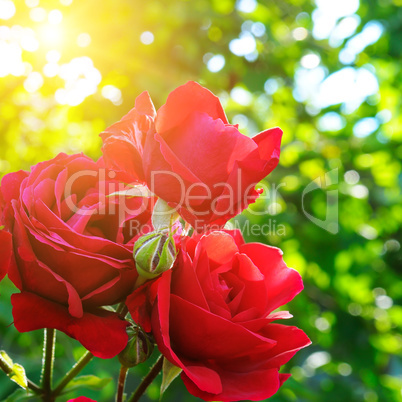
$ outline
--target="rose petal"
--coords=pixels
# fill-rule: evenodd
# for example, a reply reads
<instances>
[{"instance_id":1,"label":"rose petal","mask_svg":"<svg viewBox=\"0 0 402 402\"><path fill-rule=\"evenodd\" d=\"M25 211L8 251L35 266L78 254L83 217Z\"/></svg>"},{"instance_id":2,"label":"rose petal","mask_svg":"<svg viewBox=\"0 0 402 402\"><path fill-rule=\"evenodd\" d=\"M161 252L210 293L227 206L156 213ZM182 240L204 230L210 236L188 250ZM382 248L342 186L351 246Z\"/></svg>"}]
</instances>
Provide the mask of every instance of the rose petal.
<instances>
[{"instance_id":1,"label":"rose petal","mask_svg":"<svg viewBox=\"0 0 402 402\"><path fill-rule=\"evenodd\" d=\"M265 307L268 314L270 312L292 300L296 295L302 291L303 287L303 283L300 274L293 269L287 267L283 259L281 250L277 248L257 243L250 243L243 245L240 249L241 252L247 255L266 277L266 289L268 297L268 301Z\"/></svg>"},{"instance_id":2,"label":"rose petal","mask_svg":"<svg viewBox=\"0 0 402 402\"><path fill-rule=\"evenodd\" d=\"M280 152L280 147L283 131L279 127L275 127L267 130L253 137L253 139L258 146L258 150L260 155L260 158L267 161L267 164L264 169L264 176L268 175L276 166L279 160Z\"/></svg>"},{"instance_id":3,"label":"rose petal","mask_svg":"<svg viewBox=\"0 0 402 402\"><path fill-rule=\"evenodd\" d=\"M61 305L28 292L16 294L12 294L11 299L13 307L13 314L15 326L19 332L25 332L45 328L53 328L62 331L72 338L76 339L94 355L101 358L112 358L123 350L127 343L128 339L126 332L126 328L127 322L120 319L118 315L112 312L99 309L93 312L85 312L81 318L75 318L69 315L67 308Z\"/></svg>"},{"instance_id":4,"label":"rose petal","mask_svg":"<svg viewBox=\"0 0 402 402\"><path fill-rule=\"evenodd\" d=\"M171 281L171 270L164 273L158 282L158 299L157 308L153 308L152 321L153 334L156 340L159 349L164 356L173 364L182 368L192 380L197 381L201 388L208 392L220 392L221 388L221 384L219 376L212 370L201 365L195 366L194 363L190 363L187 359L180 359L172 349L170 343L170 333L169 313L170 309L169 300L169 289Z\"/></svg>"},{"instance_id":5,"label":"rose petal","mask_svg":"<svg viewBox=\"0 0 402 402\"><path fill-rule=\"evenodd\" d=\"M238 313L251 309L255 309L256 317L252 318L258 318L264 315L266 311L266 305L270 299L270 295L266 289L266 279L259 269L246 254L237 254L235 262L237 266L234 265L234 271L244 283L244 289L242 297L238 307ZM251 320L251 317L247 318Z\"/></svg>"},{"instance_id":6,"label":"rose petal","mask_svg":"<svg viewBox=\"0 0 402 402\"><path fill-rule=\"evenodd\" d=\"M191 266L191 260L187 253L181 252L178 257L180 261L177 268L174 269L173 274L173 279L171 291L174 294L178 295L184 299L207 310L209 309L207 300L206 300L197 276L194 270Z\"/></svg>"},{"instance_id":7,"label":"rose petal","mask_svg":"<svg viewBox=\"0 0 402 402\"><path fill-rule=\"evenodd\" d=\"M249 331L243 327L223 318L213 314L174 295L171 295L170 302L170 336L174 341L176 353L195 360L201 360L225 358L229 356L247 355L250 349L257 348L262 351L271 349L276 342ZM162 314L160 319L166 319ZM225 342L221 341L225 338Z\"/></svg>"},{"instance_id":8,"label":"rose petal","mask_svg":"<svg viewBox=\"0 0 402 402\"><path fill-rule=\"evenodd\" d=\"M101 135L103 142L102 148L107 166L116 169L121 170L140 180L144 180L144 176L142 160L143 152L146 136L152 125L156 112L148 92L142 92L136 99L134 108L118 122L106 129Z\"/></svg>"},{"instance_id":9,"label":"rose petal","mask_svg":"<svg viewBox=\"0 0 402 402\"><path fill-rule=\"evenodd\" d=\"M148 92L144 91L136 98L135 103L135 109L138 113L143 115L147 115L153 118L155 118L156 115L156 111L152 101ZM130 117L131 110L128 115L123 118Z\"/></svg>"},{"instance_id":10,"label":"rose petal","mask_svg":"<svg viewBox=\"0 0 402 402\"><path fill-rule=\"evenodd\" d=\"M11 203L11 200L19 198L20 192L21 183L29 174L28 172L20 170L20 171L8 174L3 177L1 181L1 187L0 187L5 203Z\"/></svg>"},{"instance_id":11,"label":"rose petal","mask_svg":"<svg viewBox=\"0 0 402 402\"><path fill-rule=\"evenodd\" d=\"M160 144L160 148L162 155L164 159L170 166L174 174L178 175L178 179L183 179L191 183L202 183L202 180L196 176L186 164L186 163L181 161L175 153L157 132L155 135L155 140ZM169 195L165 195L161 194L158 188L156 188L156 194L161 196L161 198L166 199L170 199Z\"/></svg>"},{"instance_id":12,"label":"rose petal","mask_svg":"<svg viewBox=\"0 0 402 402\"><path fill-rule=\"evenodd\" d=\"M155 138L161 145L161 152L165 159L170 165L173 171L188 181L206 183L213 194L218 183L225 183L228 176L233 168L235 161L244 159L257 148L255 142L239 132L235 126L225 125L220 119L216 120L204 113L194 112L167 136L163 137L157 134ZM219 188L218 194L223 190Z\"/></svg>"},{"instance_id":13,"label":"rose petal","mask_svg":"<svg viewBox=\"0 0 402 402\"><path fill-rule=\"evenodd\" d=\"M69 303L71 313L79 317L82 315L82 308L81 301L78 294L71 284L59 275L51 270L51 269L38 259L32 249L28 235L22 222L19 214L15 214L15 219L16 217L13 234L16 264L10 266L9 274L10 278L20 289L23 287L32 291L38 292L44 296L62 303Z\"/></svg>"},{"instance_id":14,"label":"rose petal","mask_svg":"<svg viewBox=\"0 0 402 402\"><path fill-rule=\"evenodd\" d=\"M2 280L7 273L9 267L10 261L12 254L12 234L3 230L0 230L0 280Z\"/></svg>"},{"instance_id":15,"label":"rose petal","mask_svg":"<svg viewBox=\"0 0 402 402\"><path fill-rule=\"evenodd\" d=\"M277 341L276 345L268 352L269 358L264 358L264 368L278 368L282 365L286 364L295 354L299 350L311 344L310 340L304 332L297 327L271 323L261 330L260 333L269 338Z\"/></svg>"},{"instance_id":16,"label":"rose petal","mask_svg":"<svg viewBox=\"0 0 402 402\"><path fill-rule=\"evenodd\" d=\"M185 365L183 369L182 379L184 377L193 383L198 385L196 386L202 391L211 394L220 394L222 391L222 383L221 378L218 373L210 368L203 366L195 366Z\"/></svg>"},{"instance_id":17,"label":"rose petal","mask_svg":"<svg viewBox=\"0 0 402 402\"><path fill-rule=\"evenodd\" d=\"M195 82L190 81L185 84L177 88L170 93L165 104L158 111L155 123L156 131L161 134L180 124L190 114L195 111L206 113L214 119L221 119L223 123L228 124L227 118L220 102L219 98L207 89Z\"/></svg>"},{"instance_id":18,"label":"rose petal","mask_svg":"<svg viewBox=\"0 0 402 402\"><path fill-rule=\"evenodd\" d=\"M135 127L130 125L125 121L121 121L108 128L109 131L101 134L103 139L103 145L102 150L108 167L126 172L134 178L141 180L143 180L144 176L142 164L142 151L137 148L136 144L132 141L132 137L134 137Z\"/></svg>"},{"instance_id":19,"label":"rose petal","mask_svg":"<svg viewBox=\"0 0 402 402\"><path fill-rule=\"evenodd\" d=\"M222 382L222 392L217 394L205 392L193 381L189 379L185 372L182 373L181 377L188 391L193 395L206 401L232 401L245 400L258 401L266 399L276 393L280 386L279 376L276 369L239 373L221 370L217 372Z\"/></svg>"},{"instance_id":20,"label":"rose petal","mask_svg":"<svg viewBox=\"0 0 402 402\"><path fill-rule=\"evenodd\" d=\"M218 265L223 265L229 262L233 259L234 254L238 252L238 248L231 235L222 231L215 231L202 237L198 247L202 247L206 252L210 261L215 263Z\"/></svg>"}]
</instances>

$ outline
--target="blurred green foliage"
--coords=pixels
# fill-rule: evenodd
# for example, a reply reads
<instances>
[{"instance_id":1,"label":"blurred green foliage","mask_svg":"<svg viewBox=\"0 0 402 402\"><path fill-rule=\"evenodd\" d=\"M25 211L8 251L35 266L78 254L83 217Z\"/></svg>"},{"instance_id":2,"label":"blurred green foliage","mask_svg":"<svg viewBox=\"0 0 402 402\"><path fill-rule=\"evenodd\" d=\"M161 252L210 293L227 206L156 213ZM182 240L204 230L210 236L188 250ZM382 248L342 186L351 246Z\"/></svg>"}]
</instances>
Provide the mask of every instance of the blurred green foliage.
<instances>
[{"instance_id":1,"label":"blurred green foliage","mask_svg":"<svg viewBox=\"0 0 402 402\"><path fill-rule=\"evenodd\" d=\"M280 164L264 184L270 192L236 220L249 241L259 241L283 248L285 261L302 274L306 289L288 306L294 317L288 323L301 327L312 339L313 345L298 353L283 370L293 374L272 401L402 401L402 292L401 271L402 209L401 182L402 136L401 91L402 15L401 0L363 0L359 1L311 0L209 0L147 0L82 1L74 0L1 0L0 8L0 175L28 167L62 152L84 152L95 158L101 155L98 133L129 111L140 92L148 89L157 107L163 104L169 91L189 80L196 80L220 96L230 120L249 136L275 125L285 130ZM14 361L23 364L32 380L39 381L42 331L19 335L13 327L9 297L15 289L7 279L1 286L1 348L7 350ZM56 376L61 377L84 349L77 343L58 333ZM107 378L118 373L117 359L104 361L96 359L83 372ZM164 395L164 401L194 401L177 379ZM71 393L68 397L83 394L101 401L114 400L115 380L100 392L90 391ZM308 216L325 221L329 191L339 216L327 226L313 223ZM147 370L146 364L130 371L127 392L133 390ZM0 374L0 397L2 401L17 386ZM321 177L323 188L304 193L309 183ZM149 387L148 400L158 400L158 383ZM248 230L244 223L252 225L271 225L268 230ZM331 172L331 183L323 181L327 172Z\"/></svg>"}]
</instances>

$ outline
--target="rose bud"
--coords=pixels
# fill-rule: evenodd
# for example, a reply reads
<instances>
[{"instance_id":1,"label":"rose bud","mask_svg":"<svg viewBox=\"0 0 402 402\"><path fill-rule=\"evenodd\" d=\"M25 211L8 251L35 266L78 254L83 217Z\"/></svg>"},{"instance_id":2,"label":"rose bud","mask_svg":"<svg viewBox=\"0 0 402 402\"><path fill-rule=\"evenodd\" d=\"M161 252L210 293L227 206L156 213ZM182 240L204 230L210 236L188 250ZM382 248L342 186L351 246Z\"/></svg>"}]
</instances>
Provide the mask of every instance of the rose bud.
<instances>
[{"instance_id":1,"label":"rose bud","mask_svg":"<svg viewBox=\"0 0 402 402\"><path fill-rule=\"evenodd\" d=\"M135 242L133 253L138 273L141 277L148 279L153 279L171 268L176 258L176 249L173 237L165 231L161 232L154 232L141 237Z\"/></svg>"},{"instance_id":2,"label":"rose bud","mask_svg":"<svg viewBox=\"0 0 402 402\"><path fill-rule=\"evenodd\" d=\"M151 341L148 335L137 325L134 325L127 328L127 332L129 337L128 343L124 350L118 355L119 362L125 367L131 368L137 365L146 361L151 355L153 351L154 345Z\"/></svg>"}]
</instances>

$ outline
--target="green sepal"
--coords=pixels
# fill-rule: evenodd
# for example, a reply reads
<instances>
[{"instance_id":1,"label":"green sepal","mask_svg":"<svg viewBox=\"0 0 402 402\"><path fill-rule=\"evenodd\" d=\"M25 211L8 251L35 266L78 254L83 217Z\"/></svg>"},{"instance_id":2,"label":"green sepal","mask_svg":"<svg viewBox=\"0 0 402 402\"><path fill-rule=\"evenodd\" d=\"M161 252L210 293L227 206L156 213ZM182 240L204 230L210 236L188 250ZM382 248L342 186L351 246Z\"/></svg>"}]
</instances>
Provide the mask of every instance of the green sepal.
<instances>
[{"instance_id":1,"label":"green sepal","mask_svg":"<svg viewBox=\"0 0 402 402\"><path fill-rule=\"evenodd\" d=\"M176 366L171 363L170 363L165 357L163 361L162 374L163 374L161 386L160 391L160 393L161 399L163 394L176 377L182 372L181 368Z\"/></svg>"},{"instance_id":2,"label":"green sepal","mask_svg":"<svg viewBox=\"0 0 402 402\"><path fill-rule=\"evenodd\" d=\"M179 217L177 210L172 208L163 200L159 198L156 202L153 210L152 217L152 224L156 231L167 229L173 226L173 224Z\"/></svg>"},{"instance_id":3,"label":"green sepal","mask_svg":"<svg viewBox=\"0 0 402 402\"><path fill-rule=\"evenodd\" d=\"M127 328L127 333L129 337L129 340L125 348L122 352L119 353L118 358L122 366L129 368L134 367L141 363L145 362L151 355L154 348L154 344L151 340L150 336L139 326L135 324L133 324Z\"/></svg>"},{"instance_id":4,"label":"green sepal","mask_svg":"<svg viewBox=\"0 0 402 402\"><path fill-rule=\"evenodd\" d=\"M133 185L135 186L130 186L130 188L125 190L115 192L108 195L107 197L120 196L124 196L129 198L140 197L150 197L154 194L148 189L148 187L144 185Z\"/></svg>"}]
</instances>

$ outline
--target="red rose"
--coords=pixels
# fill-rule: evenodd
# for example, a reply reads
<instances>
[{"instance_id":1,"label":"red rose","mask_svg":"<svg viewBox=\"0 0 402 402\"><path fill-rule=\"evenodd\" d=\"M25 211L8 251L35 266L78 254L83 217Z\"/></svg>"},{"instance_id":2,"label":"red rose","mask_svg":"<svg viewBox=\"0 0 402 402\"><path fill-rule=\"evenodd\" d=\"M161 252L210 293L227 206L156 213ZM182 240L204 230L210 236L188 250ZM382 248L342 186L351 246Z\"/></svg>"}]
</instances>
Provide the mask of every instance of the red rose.
<instances>
[{"instance_id":1,"label":"red rose","mask_svg":"<svg viewBox=\"0 0 402 402\"><path fill-rule=\"evenodd\" d=\"M198 231L213 225L223 226L226 222L256 200L261 191L255 190L255 185L272 171L278 164L282 131L278 128L267 130L251 138L241 134L236 126L229 124L218 98L195 82L189 82L175 90L169 95L166 104L159 109L156 115L151 100L146 92L138 97L134 109L119 122L113 125L101 134L104 143L103 150L106 162L113 166L125 171L139 171L142 162L142 169L139 179L144 180L153 192L178 210L184 219L193 225Z\"/></svg>"},{"instance_id":2,"label":"red rose","mask_svg":"<svg viewBox=\"0 0 402 402\"><path fill-rule=\"evenodd\" d=\"M291 317L288 312L274 310L293 299L303 288L301 277L296 271L285 266L280 249L256 243L245 244L239 231L227 232L213 232L202 237L186 238L174 268L166 272L157 280L143 286L129 296L126 302L133 317L147 330L151 329L161 352L171 363L182 368L182 378L189 392L198 397L208 401L261 400L272 396L290 375L278 373L280 366L286 363L299 349L308 345L310 341L303 331L295 327L278 324L271 321ZM147 298L149 305L143 303Z\"/></svg>"},{"instance_id":3,"label":"red rose","mask_svg":"<svg viewBox=\"0 0 402 402\"><path fill-rule=\"evenodd\" d=\"M113 169L118 169L128 173L134 177L141 181L145 181L142 156L143 155L146 137L148 132L153 136L154 130L154 121L156 112L152 102L147 92L143 92L136 99L134 108L118 122L108 128L105 132L101 134L104 142L103 152L106 164Z\"/></svg>"},{"instance_id":4,"label":"red rose","mask_svg":"<svg viewBox=\"0 0 402 402\"><path fill-rule=\"evenodd\" d=\"M12 252L12 237L10 233L4 230L3 213L4 201L0 192L0 281L3 279L7 272Z\"/></svg>"},{"instance_id":5,"label":"red rose","mask_svg":"<svg viewBox=\"0 0 402 402\"><path fill-rule=\"evenodd\" d=\"M129 177L105 170L101 160L96 163L82 154L69 156L61 154L54 159L34 166L30 173L22 171L6 175L2 180L1 192L6 203L6 226L13 236L14 261L10 265L8 272L10 278L22 293L12 295L14 324L21 333L42 328L54 328L62 331L79 341L96 356L106 358L113 357L121 351L127 343L126 322L113 313L101 307L121 302L132 290L137 274L132 256L133 238L145 223L149 221L151 213L146 203L147 199L107 196L121 189L122 182L131 182Z\"/></svg>"},{"instance_id":6,"label":"red rose","mask_svg":"<svg viewBox=\"0 0 402 402\"><path fill-rule=\"evenodd\" d=\"M80 397L68 400L67 402L96 402L95 400L88 398L84 396L80 396Z\"/></svg>"}]
</instances>

